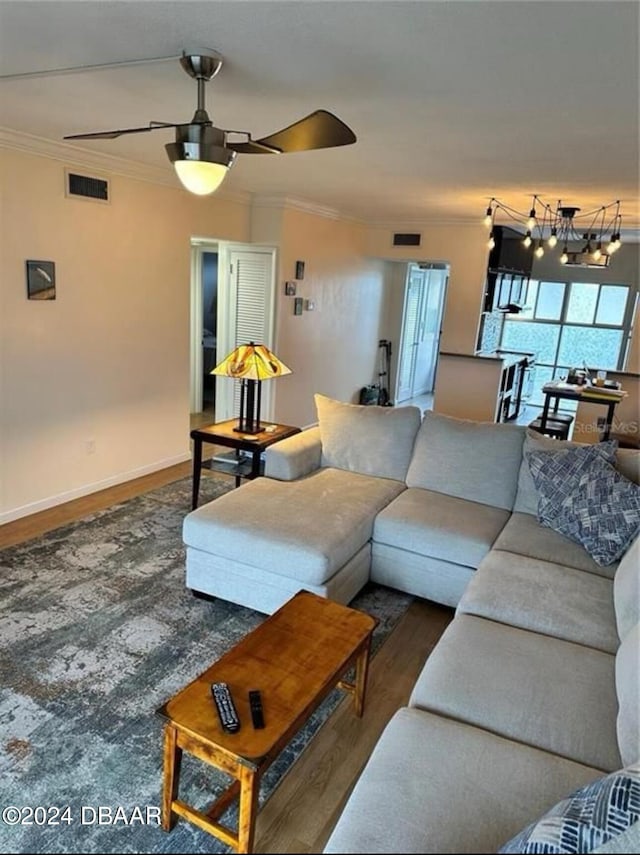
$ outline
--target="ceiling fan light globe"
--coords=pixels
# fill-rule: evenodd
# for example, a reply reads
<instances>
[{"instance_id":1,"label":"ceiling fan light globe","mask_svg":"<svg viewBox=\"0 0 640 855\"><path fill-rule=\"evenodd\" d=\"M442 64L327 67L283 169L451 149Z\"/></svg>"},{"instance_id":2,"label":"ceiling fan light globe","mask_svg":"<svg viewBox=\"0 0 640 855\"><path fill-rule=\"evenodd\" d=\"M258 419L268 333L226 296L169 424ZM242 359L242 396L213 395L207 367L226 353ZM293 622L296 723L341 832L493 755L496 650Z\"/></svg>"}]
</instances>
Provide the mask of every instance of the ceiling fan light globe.
<instances>
[{"instance_id":1,"label":"ceiling fan light globe","mask_svg":"<svg viewBox=\"0 0 640 855\"><path fill-rule=\"evenodd\" d=\"M229 170L225 165L203 161L183 160L176 160L174 166L178 177L183 186L190 192L197 195L209 195L216 191L221 185Z\"/></svg>"},{"instance_id":2,"label":"ceiling fan light globe","mask_svg":"<svg viewBox=\"0 0 640 855\"><path fill-rule=\"evenodd\" d=\"M189 126L186 128L177 130L177 141L164 146L169 158L174 165L179 179L187 190L198 195L209 195L217 190L226 176L236 157L236 152L210 142L206 138L215 130L207 127ZM201 137L202 141L185 138L187 134Z\"/></svg>"}]
</instances>

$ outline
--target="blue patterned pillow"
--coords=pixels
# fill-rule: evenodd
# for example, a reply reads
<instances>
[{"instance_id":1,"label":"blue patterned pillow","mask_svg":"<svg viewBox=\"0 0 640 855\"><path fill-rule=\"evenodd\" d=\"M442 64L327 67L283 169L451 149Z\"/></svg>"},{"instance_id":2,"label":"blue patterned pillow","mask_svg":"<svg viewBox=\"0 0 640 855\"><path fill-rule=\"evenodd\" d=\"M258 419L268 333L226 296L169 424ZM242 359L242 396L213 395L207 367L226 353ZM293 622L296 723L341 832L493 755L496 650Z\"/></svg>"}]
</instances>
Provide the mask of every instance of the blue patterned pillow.
<instances>
[{"instance_id":1,"label":"blue patterned pillow","mask_svg":"<svg viewBox=\"0 0 640 855\"><path fill-rule=\"evenodd\" d=\"M608 565L620 559L640 530L640 487L627 479L612 466L595 445L564 452L563 456L552 452L531 452L527 454L532 476L539 494L538 519L542 524L555 530L581 544L599 566Z\"/></svg>"},{"instance_id":2,"label":"blue patterned pillow","mask_svg":"<svg viewBox=\"0 0 640 855\"><path fill-rule=\"evenodd\" d=\"M624 769L608 775L578 789L513 838L500 849L500 853L577 853L589 853L631 828L640 818L640 764L635 764Z\"/></svg>"},{"instance_id":3,"label":"blue patterned pillow","mask_svg":"<svg viewBox=\"0 0 640 855\"><path fill-rule=\"evenodd\" d=\"M525 453L534 482L538 492L538 521L548 520L557 512L562 504L578 487L581 475L595 457L600 457L613 464L615 462L618 443L615 439L606 442L574 447L557 451L546 449L535 450Z\"/></svg>"}]
</instances>

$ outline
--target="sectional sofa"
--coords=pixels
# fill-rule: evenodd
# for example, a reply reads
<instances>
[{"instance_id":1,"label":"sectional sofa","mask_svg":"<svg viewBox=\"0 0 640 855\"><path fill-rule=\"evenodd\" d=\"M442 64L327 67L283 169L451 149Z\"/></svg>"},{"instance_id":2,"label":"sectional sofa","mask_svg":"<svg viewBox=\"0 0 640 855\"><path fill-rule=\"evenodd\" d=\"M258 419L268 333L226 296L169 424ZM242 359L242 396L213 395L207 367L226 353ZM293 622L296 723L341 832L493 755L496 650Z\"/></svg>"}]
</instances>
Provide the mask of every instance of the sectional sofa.
<instances>
[{"instance_id":1,"label":"sectional sofa","mask_svg":"<svg viewBox=\"0 0 640 855\"><path fill-rule=\"evenodd\" d=\"M188 587L270 613L302 587L347 603L369 579L457 608L455 617L427 661L408 702L390 721L349 799L325 852L494 852L559 802L553 819L546 819L504 851L640 851L638 816L640 809L640 625L639 542L629 537L617 560L605 563L575 540L538 521L540 492L533 460L576 458L575 444L546 439L517 426L472 422L406 408L358 407L317 396L319 426L272 446L266 453L266 477L252 482L189 514L184 523ZM640 451L608 449L610 458L602 464L603 449L588 452L632 493L623 526L609 526L612 540L640 525L633 484L640 482ZM600 804L608 791L628 794L624 807L615 807L615 836L584 821L590 811L575 808L580 799ZM549 849L548 836L590 837L589 848ZM573 825L566 831L562 800L589 784L598 792L577 793L569 802ZM536 834L548 835L539 849Z\"/></svg>"}]
</instances>

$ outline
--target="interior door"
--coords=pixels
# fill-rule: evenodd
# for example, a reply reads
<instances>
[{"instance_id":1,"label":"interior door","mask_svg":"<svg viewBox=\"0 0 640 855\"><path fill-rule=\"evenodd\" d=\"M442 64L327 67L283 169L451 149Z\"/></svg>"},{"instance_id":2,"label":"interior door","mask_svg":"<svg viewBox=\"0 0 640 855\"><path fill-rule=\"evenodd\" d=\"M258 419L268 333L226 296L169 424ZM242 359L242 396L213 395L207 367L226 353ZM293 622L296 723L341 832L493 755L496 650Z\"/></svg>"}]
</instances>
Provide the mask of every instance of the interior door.
<instances>
[{"instance_id":1,"label":"interior door","mask_svg":"<svg viewBox=\"0 0 640 855\"><path fill-rule=\"evenodd\" d=\"M412 264L409 268L407 278L403 326L401 340L399 373L397 398L399 402L433 391L447 278L447 270L420 266Z\"/></svg>"},{"instance_id":2,"label":"interior door","mask_svg":"<svg viewBox=\"0 0 640 855\"><path fill-rule=\"evenodd\" d=\"M225 263L227 276L219 278L217 345L217 362L221 361L238 345L251 342L262 343L273 349L275 278L275 250L269 247L241 248L230 246L224 252L225 259L219 261L220 270ZM216 378L216 421L229 419L238 415L240 408L240 383L229 378ZM265 381L262 385L261 417L266 420L272 419L272 383ZM226 308L221 311L222 304Z\"/></svg>"},{"instance_id":3,"label":"interior door","mask_svg":"<svg viewBox=\"0 0 640 855\"><path fill-rule=\"evenodd\" d=\"M405 293L404 313L399 362L397 397L398 401L403 401L413 397L413 391L415 371L415 355L420 319L420 311L424 278L423 271L411 264L408 271Z\"/></svg>"},{"instance_id":4,"label":"interior door","mask_svg":"<svg viewBox=\"0 0 640 855\"><path fill-rule=\"evenodd\" d=\"M416 375L414 379L414 396L433 391L435 378L447 278L447 271L440 269L431 269L425 272L429 275L423 291L423 301L421 319L422 324L416 356Z\"/></svg>"}]
</instances>

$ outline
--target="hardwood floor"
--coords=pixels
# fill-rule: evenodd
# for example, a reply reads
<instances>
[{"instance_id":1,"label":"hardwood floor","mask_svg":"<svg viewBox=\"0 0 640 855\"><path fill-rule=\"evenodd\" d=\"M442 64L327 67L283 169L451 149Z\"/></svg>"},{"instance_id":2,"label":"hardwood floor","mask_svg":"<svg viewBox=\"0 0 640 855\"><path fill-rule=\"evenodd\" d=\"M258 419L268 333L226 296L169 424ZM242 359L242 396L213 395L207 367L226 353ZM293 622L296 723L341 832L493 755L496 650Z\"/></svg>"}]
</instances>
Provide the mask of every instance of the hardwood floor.
<instances>
[{"instance_id":1,"label":"hardwood floor","mask_svg":"<svg viewBox=\"0 0 640 855\"><path fill-rule=\"evenodd\" d=\"M426 659L453 616L453 609L416 599L371 661L364 716L360 720L353 714L353 700L347 696L317 734L258 814L256 840L256 853L321 853L349 794L386 724L397 709L407 703L412 687ZM94 512L189 475L191 464L187 462L96 493L0 527L0 547L7 547L35 537Z\"/></svg>"},{"instance_id":2,"label":"hardwood floor","mask_svg":"<svg viewBox=\"0 0 640 855\"><path fill-rule=\"evenodd\" d=\"M323 726L258 814L256 840L256 851L262 853L321 853L355 783L384 727L397 709L407 703L414 683L426 659L453 616L453 610L422 600L416 600L371 661L365 711L361 720L354 716L351 699L345 698L339 707Z\"/></svg>"}]
</instances>

